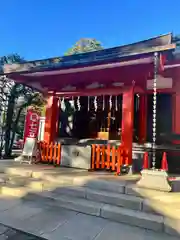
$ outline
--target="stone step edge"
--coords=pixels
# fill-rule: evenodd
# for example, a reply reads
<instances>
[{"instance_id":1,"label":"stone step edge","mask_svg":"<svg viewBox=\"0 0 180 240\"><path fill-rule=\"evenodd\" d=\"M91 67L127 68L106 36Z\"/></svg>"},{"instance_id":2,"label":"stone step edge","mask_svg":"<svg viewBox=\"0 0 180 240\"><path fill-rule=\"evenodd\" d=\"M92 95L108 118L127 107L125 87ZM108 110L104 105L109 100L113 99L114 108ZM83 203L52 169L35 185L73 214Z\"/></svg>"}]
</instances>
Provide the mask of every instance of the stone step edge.
<instances>
[{"instance_id":1,"label":"stone step edge","mask_svg":"<svg viewBox=\"0 0 180 240\"><path fill-rule=\"evenodd\" d=\"M119 193L109 192L102 190L93 189L86 187L81 187L77 188L71 187L64 187L64 189L60 187L60 190L54 191L55 193L64 195L80 197L81 198L96 202L113 205L114 206L122 207L128 209L140 211L140 212L151 213L158 216L162 215L162 213L154 211L152 203L161 203L157 200L150 199L144 198L140 196L131 195Z\"/></svg>"},{"instance_id":2,"label":"stone step edge","mask_svg":"<svg viewBox=\"0 0 180 240\"><path fill-rule=\"evenodd\" d=\"M35 182L37 181L31 180L33 181L28 184L23 186L18 184L16 185L11 183L7 184L0 185L0 190L1 194L5 195L9 195L18 197L18 195L21 196L28 194L28 192L44 192L48 191L50 192L52 191L58 195L60 194L74 197L82 199L85 199L97 202L106 204L110 204L114 206L124 207L125 208L139 211L148 213L152 213L156 215L161 215L163 214L159 211L155 211L152 204L151 203L148 199L144 199L141 197L130 195L118 193L104 191L102 190L93 189L86 187L63 186L58 189L58 186L51 188L46 186L45 185L46 182L40 181Z\"/></svg>"},{"instance_id":3,"label":"stone step edge","mask_svg":"<svg viewBox=\"0 0 180 240\"><path fill-rule=\"evenodd\" d=\"M33 192L33 191L37 192L54 191L57 195L60 194L84 199L91 200L97 202L114 205L115 206L124 207L124 208L136 210L144 212L148 212L152 213L156 215L160 215L161 214L157 213L147 205L147 201L144 199L140 197L123 194L119 193L115 193L113 192L109 193L106 191L93 189L86 187L80 187L68 186L60 187L58 190L58 186L53 186L53 188L48 187L44 186L46 182L39 181L35 182L33 181L26 185L23 186L18 184L17 185L9 183L1 186L0 193L8 195L8 194L18 196L18 194L22 196L29 192Z\"/></svg>"},{"instance_id":4,"label":"stone step edge","mask_svg":"<svg viewBox=\"0 0 180 240\"><path fill-rule=\"evenodd\" d=\"M92 201L85 199L76 198L71 196L66 196L64 195L58 196L49 192L43 192L41 193L31 193L23 198L23 200L28 200L33 201L34 199L38 199L44 203L50 206L54 206L87 214L92 215L103 218L113 221L130 225L142 228L160 232L164 232L164 221L163 217L151 213L147 213L139 211L116 206L110 204L106 204Z\"/></svg>"},{"instance_id":5,"label":"stone step edge","mask_svg":"<svg viewBox=\"0 0 180 240\"><path fill-rule=\"evenodd\" d=\"M11 176L29 178L36 179L40 179L54 183L63 183L68 183L72 185L78 186L79 185L83 186L87 186L90 188L91 185L94 190L94 185L98 185L95 187L96 189L107 190L111 192L125 193L125 181L110 181L99 178L92 179L84 178L80 176L73 176L75 177L63 175L58 177L58 180L56 177L55 179L53 175L47 173L45 174L41 174L39 175L40 172L30 170L26 170L25 168L24 172L20 172L20 169L12 168L8 168L7 170L6 168L6 173ZM102 184L106 185L105 187L101 186Z\"/></svg>"},{"instance_id":6,"label":"stone step edge","mask_svg":"<svg viewBox=\"0 0 180 240\"><path fill-rule=\"evenodd\" d=\"M69 183L76 184L92 182L93 183L101 182L115 185L117 187L125 187L126 185L125 181L109 181L107 178L106 180L101 178L94 178L94 176L90 177L91 176L81 176L63 175L59 175L58 177L54 178L54 175L49 173L41 173L40 171L36 171L28 170L30 171L25 170L24 172L19 172L20 169L9 168L7 169L6 170L6 174L12 177L20 177L45 180L49 181L53 183L69 182Z\"/></svg>"},{"instance_id":7,"label":"stone step edge","mask_svg":"<svg viewBox=\"0 0 180 240\"><path fill-rule=\"evenodd\" d=\"M118 183L115 181L116 182L111 182L106 180L100 179L93 179L95 180L90 180L88 184L83 185L86 186L92 189L98 189L103 191L104 190L111 192L116 192L115 190L118 186L118 193L121 193L134 196L141 197L140 191L144 190L145 189L132 183L126 185L123 181ZM27 178L36 179L41 178L42 181L49 181L53 183L59 183L63 184L64 183L68 183L71 185L83 184L83 179L80 177L74 176L76 177L67 176L63 175L57 180L50 174L43 174L43 173L39 175L40 171L34 171L31 169L25 169L23 173L21 172L20 174L20 169L18 168L9 167L9 168L5 170L10 170L10 176L22 177ZM100 187L100 182L104 183L109 185L105 187ZM94 187L95 183L98 183L99 181L98 187ZM110 188L110 185L113 186L113 189ZM178 187L180 190L180 183ZM148 189L146 190L150 190L152 189ZM135 190L140 190L138 191Z\"/></svg>"},{"instance_id":8,"label":"stone step edge","mask_svg":"<svg viewBox=\"0 0 180 240\"><path fill-rule=\"evenodd\" d=\"M119 193L109 192L103 190L99 190L93 189L86 187L77 187L79 188L71 187L63 187L53 191L58 195L73 196L77 198L85 199L99 203L110 204L115 206L124 207L130 209L136 210L143 211L143 202L144 202L143 198L128 195Z\"/></svg>"},{"instance_id":9,"label":"stone step edge","mask_svg":"<svg viewBox=\"0 0 180 240\"><path fill-rule=\"evenodd\" d=\"M4 173L9 175L11 176L15 176L28 177L32 177L33 171L32 169L27 169L20 167L8 167L4 169L3 170Z\"/></svg>"}]
</instances>

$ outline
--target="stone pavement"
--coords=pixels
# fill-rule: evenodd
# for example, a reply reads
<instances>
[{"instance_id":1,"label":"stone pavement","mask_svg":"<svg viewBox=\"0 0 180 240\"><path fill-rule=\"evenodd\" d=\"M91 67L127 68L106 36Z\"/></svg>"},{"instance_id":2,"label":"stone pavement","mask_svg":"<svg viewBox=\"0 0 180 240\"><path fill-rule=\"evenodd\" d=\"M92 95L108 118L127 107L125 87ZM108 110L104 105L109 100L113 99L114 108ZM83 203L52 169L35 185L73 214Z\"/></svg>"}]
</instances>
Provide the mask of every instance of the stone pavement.
<instances>
[{"instance_id":1,"label":"stone pavement","mask_svg":"<svg viewBox=\"0 0 180 240\"><path fill-rule=\"evenodd\" d=\"M43 238L31 235L15 229L13 229L4 225L0 224L0 240L6 240L4 239L15 240L43 240Z\"/></svg>"},{"instance_id":2,"label":"stone pavement","mask_svg":"<svg viewBox=\"0 0 180 240\"><path fill-rule=\"evenodd\" d=\"M133 240L178 240L179 238L174 237L160 233L157 233L150 231L117 223L104 219L67 210L44 205L38 201L34 202L24 202L19 199L3 197L1 195L0 200L0 223L14 228L46 239L55 240L107 240L111 239L116 240L122 239ZM0 225L0 240L6 239L15 240L30 240L41 239L28 235L22 235L25 234Z\"/></svg>"}]
</instances>

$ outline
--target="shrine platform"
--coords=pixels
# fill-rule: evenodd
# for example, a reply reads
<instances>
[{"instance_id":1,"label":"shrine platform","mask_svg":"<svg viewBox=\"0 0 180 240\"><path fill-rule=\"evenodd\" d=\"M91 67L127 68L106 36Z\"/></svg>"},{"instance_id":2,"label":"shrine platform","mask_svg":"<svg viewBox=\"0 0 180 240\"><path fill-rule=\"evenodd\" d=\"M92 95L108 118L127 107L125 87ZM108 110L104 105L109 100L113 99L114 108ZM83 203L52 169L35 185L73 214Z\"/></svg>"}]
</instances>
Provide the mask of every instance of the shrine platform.
<instances>
[{"instance_id":1,"label":"shrine platform","mask_svg":"<svg viewBox=\"0 0 180 240\"><path fill-rule=\"evenodd\" d=\"M21 164L9 161L3 161L0 165L0 182L1 196L6 196L16 198L24 202L38 202L44 206L44 205L71 210L89 215L91 215L121 223L155 231L179 236L180 232L180 193L176 192L170 192L170 193L139 188L136 184L140 177L140 175L115 176L114 173L100 172L90 172L83 170L43 165L31 165Z\"/></svg>"}]
</instances>

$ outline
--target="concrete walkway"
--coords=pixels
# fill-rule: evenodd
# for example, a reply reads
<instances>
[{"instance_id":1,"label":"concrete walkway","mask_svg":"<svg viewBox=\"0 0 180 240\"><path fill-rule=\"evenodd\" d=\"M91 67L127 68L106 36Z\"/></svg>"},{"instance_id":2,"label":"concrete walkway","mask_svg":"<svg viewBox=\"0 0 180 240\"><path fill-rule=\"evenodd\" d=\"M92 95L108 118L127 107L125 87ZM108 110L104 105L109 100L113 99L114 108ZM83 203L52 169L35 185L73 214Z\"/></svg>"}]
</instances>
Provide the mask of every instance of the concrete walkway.
<instances>
[{"instance_id":1,"label":"concrete walkway","mask_svg":"<svg viewBox=\"0 0 180 240\"><path fill-rule=\"evenodd\" d=\"M7 226L0 224L0 240L4 240L7 239L14 240L12 239L17 240L15 239L20 240L44 240L44 238L37 237L27 233L25 233L21 231L14 229L11 228Z\"/></svg>"},{"instance_id":2,"label":"concrete walkway","mask_svg":"<svg viewBox=\"0 0 180 240\"><path fill-rule=\"evenodd\" d=\"M38 202L23 202L19 199L3 197L1 195L0 202L0 223L35 235L41 237L48 239L57 240L107 240L111 239L116 240L122 239L133 240L178 240L179 238L173 237L163 234L159 234L154 232L109 221L104 219L75 212L53 207L48 207L42 203ZM2 232L0 227L0 240L6 239L15 240L21 239L26 240L25 236L11 236L7 238ZM27 240L34 239L28 236Z\"/></svg>"}]
</instances>

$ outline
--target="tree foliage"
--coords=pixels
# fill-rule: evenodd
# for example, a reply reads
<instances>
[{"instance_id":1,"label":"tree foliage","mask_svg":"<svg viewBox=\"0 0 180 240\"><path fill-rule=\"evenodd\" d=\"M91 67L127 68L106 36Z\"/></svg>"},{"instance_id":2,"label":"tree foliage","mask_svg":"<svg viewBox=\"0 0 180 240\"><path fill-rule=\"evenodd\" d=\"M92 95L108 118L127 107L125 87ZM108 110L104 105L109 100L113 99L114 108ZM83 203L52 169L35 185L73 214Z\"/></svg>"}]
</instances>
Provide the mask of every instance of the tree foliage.
<instances>
[{"instance_id":1,"label":"tree foliage","mask_svg":"<svg viewBox=\"0 0 180 240\"><path fill-rule=\"evenodd\" d=\"M22 84L14 84L11 90L8 101L8 105L6 119L6 123L5 130L6 128L5 135L5 152L6 156L10 156L11 154L15 135L19 130L19 126L20 122L19 121L24 110L29 106L33 106L37 108L41 108L43 106L44 102L43 96L38 92L35 92L33 89L26 86Z\"/></svg>"},{"instance_id":2,"label":"tree foliage","mask_svg":"<svg viewBox=\"0 0 180 240\"><path fill-rule=\"evenodd\" d=\"M0 156L1 156L4 145L5 128L6 116L7 109L8 103L8 101L10 90L13 84L14 83L5 77L7 76L0 76Z\"/></svg>"},{"instance_id":3,"label":"tree foliage","mask_svg":"<svg viewBox=\"0 0 180 240\"><path fill-rule=\"evenodd\" d=\"M175 43L177 48L179 49L180 47L180 35L177 35L173 37L172 42Z\"/></svg>"},{"instance_id":4,"label":"tree foliage","mask_svg":"<svg viewBox=\"0 0 180 240\"><path fill-rule=\"evenodd\" d=\"M13 143L15 138L16 133L20 133L22 136L22 129L24 129L24 125L25 113L28 106L32 106L39 109L43 106L45 101L42 94L33 90L33 89L25 85L19 83L15 83L11 80L5 76L1 76L0 79L0 100L2 99L0 111L1 123L1 137L0 142L1 140L0 154L2 154L2 150L4 146L6 158L10 156L12 152ZM18 54L14 54L0 58L0 64L20 63L25 62Z\"/></svg>"},{"instance_id":5,"label":"tree foliage","mask_svg":"<svg viewBox=\"0 0 180 240\"><path fill-rule=\"evenodd\" d=\"M65 55L70 55L82 53L96 51L103 49L103 48L100 42L95 39L87 38L83 38L81 39L75 43L75 45L66 52Z\"/></svg>"}]
</instances>

